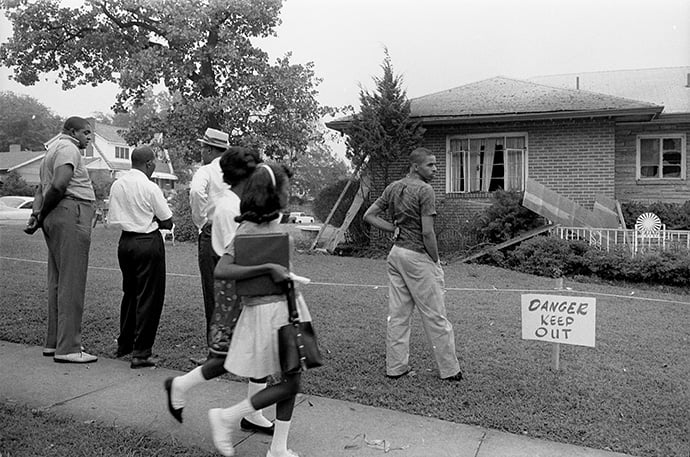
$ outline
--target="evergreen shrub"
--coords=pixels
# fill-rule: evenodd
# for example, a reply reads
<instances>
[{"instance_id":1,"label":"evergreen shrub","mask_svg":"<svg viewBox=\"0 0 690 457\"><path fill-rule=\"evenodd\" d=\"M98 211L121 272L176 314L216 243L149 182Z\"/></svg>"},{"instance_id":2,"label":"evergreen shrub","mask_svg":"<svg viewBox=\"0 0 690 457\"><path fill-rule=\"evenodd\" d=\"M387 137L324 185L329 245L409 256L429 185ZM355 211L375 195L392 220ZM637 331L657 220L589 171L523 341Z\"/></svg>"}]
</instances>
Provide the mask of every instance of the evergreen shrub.
<instances>
[{"instance_id":1,"label":"evergreen shrub","mask_svg":"<svg viewBox=\"0 0 690 457\"><path fill-rule=\"evenodd\" d=\"M5 196L9 195L18 196L34 196L36 188L28 184L19 173L13 170L7 174L3 181L0 182L0 196Z\"/></svg>"},{"instance_id":2,"label":"evergreen shrub","mask_svg":"<svg viewBox=\"0 0 690 457\"><path fill-rule=\"evenodd\" d=\"M523 193L499 190L492 194L492 204L480 217L476 219L477 223L475 230L479 232L481 238L487 242L497 244L511 239L523 233L538 227L544 224L543 218L530 210L522 206Z\"/></svg>"},{"instance_id":3,"label":"evergreen shrub","mask_svg":"<svg viewBox=\"0 0 690 457\"><path fill-rule=\"evenodd\" d=\"M171 209L173 213L173 221L175 225L175 237L177 241L196 241L198 237L198 230L192 221L191 212L191 207L189 203L189 189L184 189L176 192L169 203Z\"/></svg>"}]
</instances>

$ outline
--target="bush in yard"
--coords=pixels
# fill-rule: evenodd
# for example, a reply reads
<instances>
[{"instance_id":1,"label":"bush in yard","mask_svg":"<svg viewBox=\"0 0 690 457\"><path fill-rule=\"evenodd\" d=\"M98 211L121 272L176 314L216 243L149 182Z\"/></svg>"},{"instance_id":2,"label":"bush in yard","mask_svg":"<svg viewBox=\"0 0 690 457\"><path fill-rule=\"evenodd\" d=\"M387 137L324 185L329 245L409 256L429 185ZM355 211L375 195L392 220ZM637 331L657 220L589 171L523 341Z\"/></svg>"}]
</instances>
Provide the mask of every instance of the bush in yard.
<instances>
[{"instance_id":1,"label":"bush in yard","mask_svg":"<svg viewBox=\"0 0 690 457\"><path fill-rule=\"evenodd\" d=\"M629 250L621 249L609 252L592 249L586 254L586 259L593 274L600 278L608 280L621 280L631 282L641 282L653 284L685 287L690 285L690 255L684 252L651 252L638 254L632 259Z\"/></svg>"},{"instance_id":2,"label":"bush in yard","mask_svg":"<svg viewBox=\"0 0 690 457\"><path fill-rule=\"evenodd\" d=\"M0 182L0 196L12 195L21 196L33 196L35 192L35 188L27 183L19 173L15 171L11 171L6 176L4 180Z\"/></svg>"},{"instance_id":3,"label":"bush in yard","mask_svg":"<svg viewBox=\"0 0 690 457\"><path fill-rule=\"evenodd\" d=\"M623 247L609 251L601 250L583 241L564 240L554 237L538 236L524 242L512 252L504 254L505 258L499 265L521 272L549 277L570 276L576 275L593 276L606 280L684 287L690 285L690 255L685 252L661 252L657 251L641 253L632 258L629 248Z\"/></svg>"},{"instance_id":4,"label":"bush in yard","mask_svg":"<svg viewBox=\"0 0 690 457\"><path fill-rule=\"evenodd\" d=\"M589 270L583 257L589 248L587 242L564 240L559 238L546 236L537 236L522 243L513 251L507 254L506 262L512 269L531 274L556 278L567 275L580 274L588 274Z\"/></svg>"},{"instance_id":5,"label":"bush in yard","mask_svg":"<svg viewBox=\"0 0 690 457\"><path fill-rule=\"evenodd\" d=\"M543 220L540 216L528 209L522 206L522 193L499 190L492 194L492 205L477 220L477 224L476 229L480 234L482 238L489 242L497 244L512 239L520 234L543 225Z\"/></svg>"},{"instance_id":6,"label":"bush in yard","mask_svg":"<svg viewBox=\"0 0 690 457\"><path fill-rule=\"evenodd\" d=\"M173 213L173 221L175 225L175 239L181 241L196 241L198 237L198 230L192 221L191 212L191 208L189 202L189 189L184 189L176 192L170 201L169 204Z\"/></svg>"},{"instance_id":7,"label":"bush in yard","mask_svg":"<svg viewBox=\"0 0 690 457\"><path fill-rule=\"evenodd\" d=\"M332 209L349 179L343 179L323 188L318 194L314 201L313 206L314 215L320 220L325 222ZM359 187L359 181L357 180L352 182L346 194L343 198L338 208L329 223L335 227L340 227Z\"/></svg>"},{"instance_id":8,"label":"bush in yard","mask_svg":"<svg viewBox=\"0 0 690 457\"><path fill-rule=\"evenodd\" d=\"M326 187L318 194L313 203L313 209L315 217L325 223L328 216L349 179L343 179ZM358 245L368 246L369 242L368 225L363 220L363 215L367 205L365 201L348 228L347 232L352 242ZM358 190L359 192L360 184L359 180L352 180L351 184L329 223L336 228L341 226Z\"/></svg>"},{"instance_id":9,"label":"bush in yard","mask_svg":"<svg viewBox=\"0 0 690 457\"><path fill-rule=\"evenodd\" d=\"M686 230L690 229L690 200L682 204L659 202L647 203L632 201L630 202L625 202L621 204L622 213L628 229L633 229L637 219L642 213L651 212L656 214L668 230Z\"/></svg>"}]
</instances>

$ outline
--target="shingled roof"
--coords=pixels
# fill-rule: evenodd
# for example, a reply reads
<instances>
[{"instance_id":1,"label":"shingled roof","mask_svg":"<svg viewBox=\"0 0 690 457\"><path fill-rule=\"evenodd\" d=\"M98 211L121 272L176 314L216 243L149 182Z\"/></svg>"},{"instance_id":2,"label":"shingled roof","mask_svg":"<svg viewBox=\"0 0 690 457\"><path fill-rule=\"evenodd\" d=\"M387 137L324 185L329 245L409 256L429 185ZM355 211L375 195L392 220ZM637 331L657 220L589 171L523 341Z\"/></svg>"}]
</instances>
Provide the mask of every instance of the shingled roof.
<instances>
[{"instance_id":1,"label":"shingled roof","mask_svg":"<svg viewBox=\"0 0 690 457\"><path fill-rule=\"evenodd\" d=\"M38 160L42 159L45 153L45 150L41 151L32 151L10 152L4 152L0 153L0 171L4 171L9 172Z\"/></svg>"},{"instance_id":2,"label":"shingled roof","mask_svg":"<svg viewBox=\"0 0 690 457\"><path fill-rule=\"evenodd\" d=\"M553 87L531 82L502 77L495 77L409 100L411 104L410 117L428 124L441 123L465 123L566 118L614 117L628 120L650 120L662 111L664 107L655 104L586 91ZM328 127L338 130L346 128L352 118L346 117L327 123Z\"/></svg>"},{"instance_id":3,"label":"shingled roof","mask_svg":"<svg viewBox=\"0 0 690 457\"><path fill-rule=\"evenodd\" d=\"M94 132L113 144L119 143L120 144L127 144L126 140L121 136L120 132L124 132L128 129L125 127L121 127L102 123L96 121L92 121L93 127Z\"/></svg>"},{"instance_id":4,"label":"shingled roof","mask_svg":"<svg viewBox=\"0 0 690 457\"><path fill-rule=\"evenodd\" d=\"M550 86L575 89L578 85L580 89L609 94L615 96L644 101L664 106L663 114L690 113L690 66L656 68L573 73L556 75L546 75L531 77L529 81Z\"/></svg>"}]
</instances>

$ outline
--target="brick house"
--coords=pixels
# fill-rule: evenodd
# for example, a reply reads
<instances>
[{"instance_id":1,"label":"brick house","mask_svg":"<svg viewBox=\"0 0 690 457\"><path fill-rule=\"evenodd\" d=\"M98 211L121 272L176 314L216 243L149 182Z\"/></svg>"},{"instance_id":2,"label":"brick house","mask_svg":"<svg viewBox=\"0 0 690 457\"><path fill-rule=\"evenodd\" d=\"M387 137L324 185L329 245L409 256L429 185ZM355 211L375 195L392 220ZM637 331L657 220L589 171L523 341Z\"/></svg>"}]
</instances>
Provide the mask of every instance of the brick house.
<instances>
[{"instance_id":1,"label":"brick house","mask_svg":"<svg viewBox=\"0 0 690 457\"><path fill-rule=\"evenodd\" d=\"M422 123L426 130L422 145L436 152L438 171L432 185L436 191L439 210L437 225L440 233L462 225L487 207L492 192L498 189L523 191L527 178L535 180L591 211L597 194L623 201L660 201L681 203L690 199L690 186L687 179L687 137L690 132L690 107L684 112L666 113L663 104L653 101L644 101L579 89L554 86L502 77L496 77L410 100L411 118ZM389 167L390 178L396 179L407 173L408 161L404 157ZM687 69L682 78L658 83L675 85L687 100L689 96ZM346 134L350 119L342 118L326 124L330 128ZM382 189L373 189L374 198Z\"/></svg>"}]
</instances>

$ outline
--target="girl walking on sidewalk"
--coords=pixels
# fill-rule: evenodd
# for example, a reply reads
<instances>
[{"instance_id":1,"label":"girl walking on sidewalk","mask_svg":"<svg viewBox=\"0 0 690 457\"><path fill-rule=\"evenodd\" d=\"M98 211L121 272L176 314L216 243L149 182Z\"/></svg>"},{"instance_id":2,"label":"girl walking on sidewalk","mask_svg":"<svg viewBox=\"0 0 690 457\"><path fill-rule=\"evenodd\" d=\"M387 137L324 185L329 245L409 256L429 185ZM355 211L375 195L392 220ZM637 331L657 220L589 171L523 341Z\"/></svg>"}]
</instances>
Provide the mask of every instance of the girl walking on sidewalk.
<instances>
[{"instance_id":1,"label":"girl walking on sidewalk","mask_svg":"<svg viewBox=\"0 0 690 457\"><path fill-rule=\"evenodd\" d=\"M278 328L289 323L288 308L285 295L266 295L251 297L243 297L243 308L232 338L224 366L229 371L241 377L262 378L281 371L278 350ZM272 405L276 405L275 431L267 457L297 457L297 454L287 448L287 439L296 397L300 387L300 373L281 373L281 381L226 409L216 408L208 411L214 445L223 456L235 455L230 429L241 417ZM240 224L236 234L267 234L284 232L279 224L281 210L286 208L288 199L290 170L283 166L260 164L247 183L241 204L241 214L237 219ZM234 263L234 240L227 252L220 260L215 271L216 278L227 280L241 280L269 274L274 283L282 283L291 277L288 268L272 263L250 266L241 266ZM302 295L297 294L297 306L300 322L312 321Z\"/></svg>"},{"instance_id":2,"label":"girl walking on sidewalk","mask_svg":"<svg viewBox=\"0 0 690 457\"><path fill-rule=\"evenodd\" d=\"M183 375L166 379L164 385L167 395L167 404L169 412L178 422L182 422L182 414L185 403L185 395L192 387L227 373L224 365L229 345L235 325L240 313L240 303L235 293L234 281L216 281L216 290L215 307L210 325L209 340L209 357L202 365ZM247 181L255 170L258 164L262 162L258 150L235 146L230 146L219 161L224 181L231 186L217 199L212 224L212 243L214 251L220 256L224 254L234 237L239 223L235 220L240 214L240 204ZM258 411L241 419L240 425L242 429L273 435L274 425ZM250 378L248 384L248 397L266 387L266 380Z\"/></svg>"}]
</instances>

